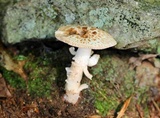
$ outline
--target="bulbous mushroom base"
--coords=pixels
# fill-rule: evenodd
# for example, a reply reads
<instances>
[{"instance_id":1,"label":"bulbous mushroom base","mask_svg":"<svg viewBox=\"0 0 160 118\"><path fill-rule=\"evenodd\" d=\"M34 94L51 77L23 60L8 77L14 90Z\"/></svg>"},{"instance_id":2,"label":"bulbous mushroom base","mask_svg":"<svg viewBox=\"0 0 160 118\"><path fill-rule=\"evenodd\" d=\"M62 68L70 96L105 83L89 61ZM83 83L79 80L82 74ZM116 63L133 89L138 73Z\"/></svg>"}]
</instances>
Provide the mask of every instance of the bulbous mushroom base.
<instances>
[{"instance_id":1,"label":"bulbous mushroom base","mask_svg":"<svg viewBox=\"0 0 160 118\"><path fill-rule=\"evenodd\" d=\"M69 92L64 95L64 100L70 103L75 104L76 104L79 98L80 98L79 93L77 93Z\"/></svg>"}]
</instances>

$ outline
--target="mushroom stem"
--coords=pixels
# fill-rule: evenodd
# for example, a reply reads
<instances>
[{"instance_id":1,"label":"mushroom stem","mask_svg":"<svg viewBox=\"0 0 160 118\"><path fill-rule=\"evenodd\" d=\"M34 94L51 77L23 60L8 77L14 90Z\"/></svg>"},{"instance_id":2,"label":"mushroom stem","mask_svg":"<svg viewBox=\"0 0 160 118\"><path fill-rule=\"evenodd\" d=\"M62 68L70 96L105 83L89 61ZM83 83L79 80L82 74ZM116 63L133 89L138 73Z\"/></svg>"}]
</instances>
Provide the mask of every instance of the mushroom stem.
<instances>
[{"instance_id":1,"label":"mushroom stem","mask_svg":"<svg viewBox=\"0 0 160 118\"><path fill-rule=\"evenodd\" d=\"M86 76L90 79L92 78L92 76L89 72L88 70L88 66L92 52L92 49L86 48L78 48L78 49L74 57L73 58L73 59L75 62L83 67L83 71Z\"/></svg>"},{"instance_id":2,"label":"mushroom stem","mask_svg":"<svg viewBox=\"0 0 160 118\"><path fill-rule=\"evenodd\" d=\"M80 92L84 89L88 88L88 86L89 85L85 84L80 85L81 80L83 75L83 72L90 80L92 77L93 76L89 73L88 68L88 66L92 66L97 64L99 57L100 56L96 54L96 55L91 56L92 52L92 50L87 48L78 48L77 52L76 50L75 52L75 56L73 58L74 62L73 60L72 63L71 67L66 67L67 75L66 83L65 87L66 93L64 97L65 100L70 103L75 104L78 100Z\"/></svg>"},{"instance_id":3,"label":"mushroom stem","mask_svg":"<svg viewBox=\"0 0 160 118\"><path fill-rule=\"evenodd\" d=\"M88 86L89 85L85 84L80 85L81 80L83 75L83 67L76 63L77 62L72 62L72 64L70 68L68 67L66 68L67 74L67 79L65 80L66 82L65 86L66 94L64 96L64 100L70 103L74 104L78 101L80 92L84 89L88 88Z\"/></svg>"}]
</instances>

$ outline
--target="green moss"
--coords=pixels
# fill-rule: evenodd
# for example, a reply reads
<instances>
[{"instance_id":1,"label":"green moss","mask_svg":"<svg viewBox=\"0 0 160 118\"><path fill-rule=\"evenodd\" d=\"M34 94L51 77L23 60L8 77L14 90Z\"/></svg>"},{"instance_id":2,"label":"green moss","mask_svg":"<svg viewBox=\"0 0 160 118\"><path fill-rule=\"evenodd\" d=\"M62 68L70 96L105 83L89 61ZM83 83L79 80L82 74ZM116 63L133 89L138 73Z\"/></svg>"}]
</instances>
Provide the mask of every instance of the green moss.
<instances>
[{"instance_id":1,"label":"green moss","mask_svg":"<svg viewBox=\"0 0 160 118\"><path fill-rule=\"evenodd\" d=\"M105 84L101 82L97 84L94 80L92 83L95 87L95 89L94 93L93 93L96 99L95 98L95 102L94 104L97 111L97 112L103 116L105 116L109 114L109 111L114 110L116 109L119 103L118 100L117 96L104 85Z\"/></svg>"},{"instance_id":2,"label":"green moss","mask_svg":"<svg viewBox=\"0 0 160 118\"><path fill-rule=\"evenodd\" d=\"M135 83L136 78L134 78L135 76L135 71L133 70L129 70L128 61L128 60L125 56L127 55L122 55L119 57L124 57L123 59L118 57L117 55L107 54L103 54L105 52L102 52L102 55L101 58L96 66L91 69L92 73L94 73L94 77L91 83L92 91L95 96L95 103L94 103L96 110L97 108L98 113L104 116L109 116L109 114L114 112L117 113L125 100L132 95L135 95L137 99L136 102L136 103L144 105L144 107L147 107L147 105L145 106L146 103L148 99L148 93L149 89L148 87L140 88L138 85L138 83ZM147 115L148 111L143 111L146 112L146 117ZM149 108L145 108L146 110ZM132 107L131 110L133 109Z\"/></svg>"},{"instance_id":3,"label":"green moss","mask_svg":"<svg viewBox=\"0 0 160 118\"><path fill-rule=\"evenodd\" d=\"M127 70L129 71L127 73L123 73L125 74L123 78L121 79L123 80L121 84L122 84L120 90L123 96L127 97L126 98L133 94L134 94L135 90L135 85L133 77L134 77L135 73L134 71Z\"/></svg>"},{"instance_id":4,"label":"green moss","mask_svg":"<svg viewBox=\"0 0 160 118\"><path fill-rule=\"evenodd\" d=\"M152 40L149 40L149 44L154 45L157 43L156 39Z\"/></svg>"},{"instance_id":5,"label":"green moss","mask_svg":"<svg viewBox=\"0 0 160 118\"><path fill-rule=\"evenodd\" d=\"M25 69L30 71L28 76L29 76L28 86L27 87L28 93L32 96L43 96L50 97L50 94L52 89L52 85L55 80L56 71L54 67L53 69L51 65L50 65L52 62L51 58L47 57L43 58L45 57L40 57L36 58L34 57L26 63L25 68Z\"/></svg>"},{"instance_id":6,"label":"green moss","mask_svg":"<svg viewBox=\"0 0 160 118\"><path fill-rule=\"evenodd\" d=\"M111 98L109 97L107 101L105 100L106 101L96 99L98 100L95 101L95 105L98 112L99 113L103 115L101 116L104 116L109 115L109 111L114 110L115 110L118 104L118 102L114 102L113 100L115 100L113 98L115 97Z\"/></svg>"},{"instance_id":7,"label":"green moss","mask_svg":"<svg viewBox=\"0 0 160 118\"><path fill-rule=\"evenodd\" d=\"M31 96L38 96L43 97L41 96L50 97L52 85L52 82L49 82L49 78L47 81L47 79L45 80L42 78L35 78L37 79L30 80L28 83L28 91Z\"/></svg>"},{"instance_id":8,"label":"green moss","mask_svg":"<svg viewBox=\"0 0 160 118\"><path fill-rule=\"evenodd\" d=\"M10 85L15 88L20 89L26 89L26 85L27 87L25 80L24 79L20 77L21 76L17 74L12 71L9 71L2 67L0 67L0 71L1 71L3 76ZM28 59L24 56L22 55L16 55L18 56L14 56L13 59L17 61L20 61Z\"/></svg>"},{"instance_id":9,"label":"green moss","mask_svg":"<svg viewBox=\"0 0 160 118\"><path fill-rule=\"evenodd\" d=\"M147 10L154 8L159 9L160 5L160 1L158 0L135 0L139 2L142 9Z\"/></svg>"},{"instance_id":10,"label":"green moss","mask_svg":"<svg viewBox=\"0 0 160 118\"><path fill-rule=\"evenodd\" d=\"M146 86L144 87L138 87L135 89L135 93L136 93L138 99L137 103L140 104L145 104L149 97L149 94L148 96L147 92L149 89L150 88Z\"/></svg>"},{"instance_id":11,"label":"green moss","mask_svg":"<svg viewBox=\"0 0 160 118\"><path fill-rule=\"evenodd\" d=\"M26 89L26 82L18 75L11 71L9 71L1 67L0 69L2 72L4 79L13 87L19 89Z\"/></svg>"},{"instance_id":12,"label":"green moss","mask_svg":"<svg viewBox=\"0 0 160 118\"><path fill-rule=\"evenodd\" d=\"M52 55L40 56L35 56L31 54L27 55L29 56L18 55L14 57L13 58L17 60L25 60L26 62L24 68L28 76L28 81L26 82L18 75L15 73L11 71L8 71L1 67L0 69L2 72L3 76L11 86L17 89L22 89L27 91L30 95L35 97L38 96L43 97L41 96L50 97L51 91L53 87L52 86L53 82L55 82L56 74L57 71L56 70L51 63L52 63L53 60L49 57Z\"/></svg>"},{"instance_id":13,"label":"green moss","mask_svg":"<svg viewBox=\"0 0 160 118\"><path fill-rule=\"evenodd\" d=\"M157 53L160 54L160 46L158 46L157 49Z\"/></svg>"},{"instance_id":14,"label":"green moss","mask_svg":"<svg viewBox=\"0 0 160 118\"><path fill-rule=\"evenodd\" d=\"M12 58L16 59L14 60L22 61L27 59L27 57L23 55L18 55Z\"/></svg>"}]
</instances>

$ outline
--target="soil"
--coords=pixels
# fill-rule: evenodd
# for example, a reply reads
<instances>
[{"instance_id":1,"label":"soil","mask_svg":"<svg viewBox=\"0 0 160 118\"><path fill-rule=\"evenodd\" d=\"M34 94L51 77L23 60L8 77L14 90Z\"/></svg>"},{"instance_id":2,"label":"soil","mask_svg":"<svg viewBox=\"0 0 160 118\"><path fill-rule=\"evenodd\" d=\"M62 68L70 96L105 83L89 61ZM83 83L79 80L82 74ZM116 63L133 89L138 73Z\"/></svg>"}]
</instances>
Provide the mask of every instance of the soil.
<instances>
[{"instance_id":1,"label":"soil","mask_svg":"<svg viewBox=\"0 0 160 118\"><path fill-rule=\"evenodd\" d=\"M25 91L21 91L15 90L10 87L9 90L12 90L11 93L13 96L10 98L1 99L0 104L0 114L1 118L86 118L90 116L91 115L95 114L95 109L91 100L89 103L88 101L84 101L81 99L84 102L80 102L76 105L74 105L67 103L65 103L59 93L56 94L58 95L53 94L51 99L36 97L38 98L33 98L26 93ZM87 95L82 95L85 97L87 97Z\"/></svg>"}]
</instances>

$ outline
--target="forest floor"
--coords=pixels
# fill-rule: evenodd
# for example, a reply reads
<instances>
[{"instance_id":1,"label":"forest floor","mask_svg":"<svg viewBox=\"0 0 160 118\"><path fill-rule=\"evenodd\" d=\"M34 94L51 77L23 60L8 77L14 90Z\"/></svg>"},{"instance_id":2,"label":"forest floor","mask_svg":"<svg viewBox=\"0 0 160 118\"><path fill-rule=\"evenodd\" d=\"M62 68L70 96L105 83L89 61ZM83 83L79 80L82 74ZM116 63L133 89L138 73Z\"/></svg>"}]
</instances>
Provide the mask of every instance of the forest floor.
<instances>
[{"instance_id":1,"label":"forest floor","mask_svg":"<svg viewBox=\"0 0 160 118\"><path fill-rule=\"evenodd\" d=\"M94 51L102 56L96 66L90 68L89 70L93 75L93 80L89 80L84 75L82 82L89 84L89 89L82 91L81 96L77 104L73 105L68 103L63 100L63 96L65 93L64 88L66 76L65 67L69 67L71 63L72 57L68 50L69 46L60 42L48 41L30 41L5 47L0 50L1 54L0 64L1 63L0 71L1 75L0 84L0 114L1 118L122 118L160 118L160 59L159 55L149 54L140 54L131 50L119 50L111 49L100 51ZM18 63L24 61L22 73L15 73L15 70L9 71L6 68L8 63L3 58L4 51L16 62L9 66L13 66ZM19 64L20 68L23 66Z\"/></svg>"}]
</instances>

